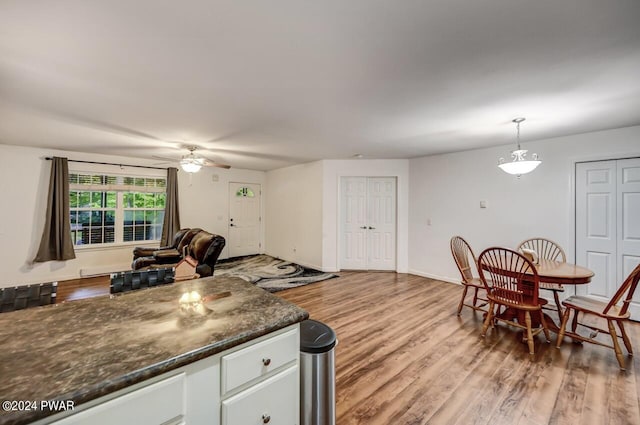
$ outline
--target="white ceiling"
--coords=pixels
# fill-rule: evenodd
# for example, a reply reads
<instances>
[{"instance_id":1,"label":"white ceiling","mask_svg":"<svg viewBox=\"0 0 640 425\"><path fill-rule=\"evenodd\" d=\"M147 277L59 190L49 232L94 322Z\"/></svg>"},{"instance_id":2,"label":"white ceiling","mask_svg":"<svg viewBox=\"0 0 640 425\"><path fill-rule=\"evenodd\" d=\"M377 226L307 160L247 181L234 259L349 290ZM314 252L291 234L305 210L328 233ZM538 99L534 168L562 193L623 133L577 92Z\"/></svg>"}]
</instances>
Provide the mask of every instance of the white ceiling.
<instances>
[{"instance_id":1,"label":"white ceiling","mask_svg":"<svg viewBox=\"0 0 640 425\"><path fill-rule=\"evenodd\" d=\"M149 0L57 1L1 0L0 5L0 143L149 158L153 155L181 156L180 145L193 143L209 150L206 155L235 167L266 170L322 158L349 158L358 153L368 158L405 158L510 143L516 134L511 119L520 115L528 118L522 126L523 141L640 124L640 0L567 0L545 1L517 0L271 0Z\"/></svg>"}]
</instances>

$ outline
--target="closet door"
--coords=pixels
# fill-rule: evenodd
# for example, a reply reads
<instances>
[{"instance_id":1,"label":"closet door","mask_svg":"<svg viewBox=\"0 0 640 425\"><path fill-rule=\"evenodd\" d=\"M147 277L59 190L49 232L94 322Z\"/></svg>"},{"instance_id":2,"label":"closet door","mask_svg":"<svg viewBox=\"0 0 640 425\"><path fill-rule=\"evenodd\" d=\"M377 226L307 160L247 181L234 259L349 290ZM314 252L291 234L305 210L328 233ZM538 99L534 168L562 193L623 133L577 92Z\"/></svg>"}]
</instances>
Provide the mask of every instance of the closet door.
<instances>
[{"instance_id":1,"label":"closet door","mask_svg":"<svg viewBox=\"0 0 640 425\"><path fill-rule=\"evenodd\" d=\"M631 159L619 160L617 164L618 177L617 194L617 225L619 238L617 243L618 261L617 267L618 271L618 286L640 262L640 158ZM631 307L632 317L636 320L640 319L640 291L636 291Z\"/></svg>"},{"instance_id":2,"label":"closet door","mask_svg":"<svg viewBox=\"0 0 640 425\"><path fill-rule=\"evenodd\" d=\"M592 270L595 274L589 285L576 285L577 294L592 296L602 301L607 300L614 294L617 287L616 258L617 235L616 216L616 161L601 161L597 162L581 163L576 165L576 263Z\"/></svg>"},{"instance_id":3,"label":"closet door","mask_svg":"<svg viewBox=\"0 0 640 425\"><path fill-rule=\"evenodd\" d=\"M594 271L595 275L589 285L577 285L576 293L589 296L602 301L608 301L630 273L640 262L640 158L576 164L576 262ZM640 292L637 292L630 307L633 320L640 320Z\"/></svg>"},{"instance_id":4,"label":"closet door","mask_svg":"<svg viewBox=\"0 0 640 425\"><path fill-rule=\"evenodd\" d=\"M369 259L368 257L368 268L374 270L395 270L396 266L396 187L395 178L383 177L385 178L368 178L368 223L367 230Z\"/></svg>"},{"instance_id":5,"label":"closet door","mask_svg":"<svg viewBox=\"0 0 640 425\"><path fill-rule=\"evenodd\" d=\"M341 182L341 265L341 269L367 270L367 265L367 181L366 177L344 177Z\"/></svg>"},{"instance_id":6,"label":"closet door","mask_svg":"<svg viewBox=\"0 0 640 425\"><path fill-rule=\"evenodd\" d=\"M340 241L341 269L364 270L395 270L396 266L396 179L392 177L343 177L341 181L340 218L341 222Z\"/></svg>"}]
</instances>

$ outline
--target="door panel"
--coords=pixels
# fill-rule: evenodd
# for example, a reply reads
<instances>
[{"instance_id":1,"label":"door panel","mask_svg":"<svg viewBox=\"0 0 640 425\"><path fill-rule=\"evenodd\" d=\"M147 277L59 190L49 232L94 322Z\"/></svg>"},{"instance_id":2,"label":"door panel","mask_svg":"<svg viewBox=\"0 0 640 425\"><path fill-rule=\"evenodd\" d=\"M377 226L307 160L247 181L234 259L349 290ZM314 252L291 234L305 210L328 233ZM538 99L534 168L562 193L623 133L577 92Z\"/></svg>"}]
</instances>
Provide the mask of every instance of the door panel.
<instances>
[{"instance_id":1,"label":"door panel","mask_svg":"<svg viewBox=\"0 0 640 425\"><path fill-rule=\"evenodd\" d=\"M582 163L576 165L576 209L577 213L576 222L576 263L590 268L595 274L590 285L580 285L576 287L576 293L593 296L603 300L612 296L615 291L616 283L616 225L615 221L616 195L616 161L603 161L602 162Z\"/></svg>"},{"instance_id":2,"label":"door panel","mask_svg":"<svg viewBox=\"0 0 640 425\"><path fill-rule=\"evenodd\" d=\"M229 237L227 243L229 250L229 257L233 257L256 254L260 253L260 239L261 219L260 215L261 205L261 188L259 184L236 183L229 183Z\"/></svg>"},{"instance_id":3,"label":"door panel","mask_svg":"<svg viewBox=\"0 0 640 425\"><path fill-rule=\"evenodd\" d=\"M369 262L369 269L376 270L395 270L395 258L396 254L395 243L396 221L396 189L395 178L368 178L368 192L369 206L368 210L369 248L370 253Z\"/></svg>"},{"instance_id":4,"label":"door panel","mask_svg":"<svg viewBox=\"0 0 640 425\"><path fill-rule=\"evenodd\" d=\"M611 253L590 252L585 253L587 254L586 267L596 274L588 286L589 291L588 294L605 298L608 298L610 290L608 287L608 283L606 279L597 279L596 276L609 276L611 273L611 265L615 263L615 262Z\"/></svg>"},{"instance_id":5,"label":"door panel","mask_svg":"<svg viewBox=\"0 0 640 425\"><path fill-rule=\"evenodd\" d=\"M354 269L363 270L367 268L367 243L366 236L367 228L366 205L367 188L366 178L362 177L349 177L342 179L341 190L341 229L342 236L341 257L341 267L347 269Z\"/></svg>"},{"instance_id":6,"label":"door panel","mask_svg":"<svg viewBox=\"0 0 640 425\"><path fill-rule=\"evenodd\" d=\"M618 203L617 208L618 232L619 236L617 245L618 255L618 286L622 283L640 261L640 159L618 160L618 182L617 191ZM636 320L640 319L640 290L634 296L634 301L630 306L632 317Z\"/></svg>"},{"instance_id":7,"label":"door panel","mask_svg":"<svg viewBox=\"0 0 640 425\"><path fill-rule=\"evenodd\" d=\"M578 286L575 292L604 301L610 299L633 269L640 261L640 158L629 159L576 164L576 262L593 270L595 274L590 284ZM631 317L636 320L640 320L640 292L630 305Z\"/></svg>"}]
</instances>

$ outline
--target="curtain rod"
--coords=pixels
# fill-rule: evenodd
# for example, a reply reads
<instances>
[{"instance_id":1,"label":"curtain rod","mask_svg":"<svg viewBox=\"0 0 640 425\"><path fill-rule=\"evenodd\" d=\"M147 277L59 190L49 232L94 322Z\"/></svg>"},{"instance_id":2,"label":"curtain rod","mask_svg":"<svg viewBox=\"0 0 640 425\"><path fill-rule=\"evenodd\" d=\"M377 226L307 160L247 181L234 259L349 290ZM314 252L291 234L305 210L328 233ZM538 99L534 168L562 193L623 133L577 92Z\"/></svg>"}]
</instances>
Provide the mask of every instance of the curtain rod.
<instances>
[{"instance_id":1,"label":"curtain rod","mask_svg":"<svg viewBox=\"0 0 640 425\"><path fill-rule=\"evenodd\" d=\"M72 160L68 159L68 162L85 163L90 164L109 165L113 165L123 167L127 167L144 168L148 169L167 170L167 168L159 167L144 166L136 165L131 165L114 163L104 162L89 161L79 160ZM45 157L45 160L51 160L54 158L50 157Z\"/></svg>"}]
</instances>

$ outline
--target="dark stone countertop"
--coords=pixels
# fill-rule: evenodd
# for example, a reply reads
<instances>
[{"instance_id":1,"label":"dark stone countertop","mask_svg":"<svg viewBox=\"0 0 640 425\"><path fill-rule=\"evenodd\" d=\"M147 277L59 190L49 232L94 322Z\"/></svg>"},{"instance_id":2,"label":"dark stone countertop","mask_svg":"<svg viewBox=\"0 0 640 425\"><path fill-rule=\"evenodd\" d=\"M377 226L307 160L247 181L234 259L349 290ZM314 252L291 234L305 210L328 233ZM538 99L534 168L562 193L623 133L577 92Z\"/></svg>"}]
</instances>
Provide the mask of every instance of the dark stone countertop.
<instances>
[{"instance_id":1,"label":"dark stone countertop","mask_svg":"<svg viewBox=\"0 0 640 425\"><path fill-rule=\"evenodd\" d=\"M7 400L73 400L76 407L80 404L212 355L305 319L309 313L294 305L238 278L216 278L210 277L113 296L107 296L0 314L0 402ZM41 411L7 412L0 408L0 424L23 424L54 413ZM205 300L198 313L186 314L180 310L179 300L184 292L197 291ZM207 296L230 292L226 297L207 301Z\"/></svg>"}]
</instances>

